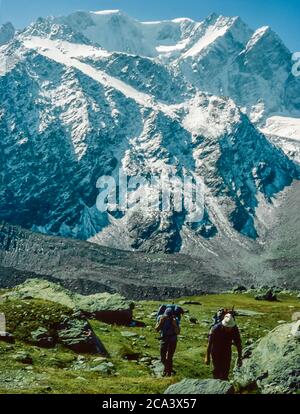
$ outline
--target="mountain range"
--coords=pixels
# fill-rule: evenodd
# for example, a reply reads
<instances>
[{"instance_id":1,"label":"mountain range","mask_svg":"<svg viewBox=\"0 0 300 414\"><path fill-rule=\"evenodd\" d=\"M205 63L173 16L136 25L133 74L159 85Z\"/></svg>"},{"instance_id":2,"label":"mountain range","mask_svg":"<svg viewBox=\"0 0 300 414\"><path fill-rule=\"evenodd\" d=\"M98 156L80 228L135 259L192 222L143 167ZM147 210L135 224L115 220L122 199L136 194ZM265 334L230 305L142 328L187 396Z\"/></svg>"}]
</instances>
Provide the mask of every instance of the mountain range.
<instances>
[{"instance_id":1,"label":"mountain range","mask_svg":"<svg viewBox=\"0 0 300 414\"><path fill-rule=\"evenodd\" d=\"M178 253L203 262L212 275L236 276L242 273L263 279L296 281L298 275L299 249L297 241L297 203L299 190L300 160L300 79L292 74L292 54L269 26L253 31L239 17L226 17L213 14L200 23L183 17L172 21L140 22L117 10L96 12L77 12L65 17L40 18L22 31L16 31L10 23L0 27L0 137L1 141L0 154L0 218L5 222L47 235L88 241L120 251L142 252L147 254ZM138 174L147 177L171 171L181 178L186 172L200 179L205 189L205 209L202 221L189 224L186 212L151 212L138 205L124 213L100 213L96 207L97 190L96 181L103 175L117 176L119 169L131 178Z\"/></svg>"}]
</instances>

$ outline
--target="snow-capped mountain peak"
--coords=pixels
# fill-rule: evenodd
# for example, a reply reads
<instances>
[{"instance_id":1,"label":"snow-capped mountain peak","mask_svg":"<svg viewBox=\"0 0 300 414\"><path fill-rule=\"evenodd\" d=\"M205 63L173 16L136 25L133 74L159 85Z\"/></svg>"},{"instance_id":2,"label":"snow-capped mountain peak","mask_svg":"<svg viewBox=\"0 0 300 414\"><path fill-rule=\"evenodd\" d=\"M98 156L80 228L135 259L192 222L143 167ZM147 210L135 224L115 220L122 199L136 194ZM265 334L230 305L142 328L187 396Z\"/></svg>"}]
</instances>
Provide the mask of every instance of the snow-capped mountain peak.
<instances>
[{"instance_id":1,"label":"snow-capped mountain peak","mask_svg":"<svg viewBox=\"0 0 300 414\"><path fill-rule=\"evenodd\" d=\"M91 13L99 15L108 15L125 14L118 9L113 9L115 10L107 10L95 11L91 11Z\"/></svg>"},{"instance_id":2,"label":"snow-capped mountain peak","mask_svg":"<svg viewBox=\"0 0 300 414\"><path fill-rule=\"evenodd\" d=\"M252 37L249 41L246 47L246 51L250 49L261 39L271 30L270 26L264 26L256 30Z\"/></svg>"},{"instance_id":3,"label":"snow-capped mountain peak","mask_svg":"<svg viewBox=\"0 0 300 414\"><path fill-rule=\"evenodd\" d=\"M194 43L182 56L183 59L188 58L194 58L202 54L204 50L211 46L217 41L225 36L230 30L236 41L243 44L248 37L250 30L248 28L245 30L246 25L237 17L232 18L228 17L212 15L201 24L198 27L195 34L200 39L195 41L192 39L190 43Z\"/></svg>"},{"instance_id":4,"label":"snow-capped mountain peak","mask_svg":"<svg viewBox=\"0 0 300 414\"><path fill-rule=\"evenodd\" d=\"M281 47L286 53L290 53L288 49L284 44L278 35L272 30L270 26L263 26L255 31L253 35L247 44L245 49L245 53L246 53L252 50L253 48L262 47L267 43L271 44L273 48L277 47Z\"/></svg>"},{"instance_id":5,"label":"snow-capped mountain peak","mask_svg":"<svg viewBox=\"0 0 300 414\"><path fill-rule=\"evenodd\" d=\"M26 28L21 32L21 36L26 37L31 36L42 37L52 39L58 39L74 43L83 44L91 44L91 41L81 32L73 29L70 25L66 24L58 19L53 17L47 18L40 18L35 22Z\"/></svg>"}]
</instances>

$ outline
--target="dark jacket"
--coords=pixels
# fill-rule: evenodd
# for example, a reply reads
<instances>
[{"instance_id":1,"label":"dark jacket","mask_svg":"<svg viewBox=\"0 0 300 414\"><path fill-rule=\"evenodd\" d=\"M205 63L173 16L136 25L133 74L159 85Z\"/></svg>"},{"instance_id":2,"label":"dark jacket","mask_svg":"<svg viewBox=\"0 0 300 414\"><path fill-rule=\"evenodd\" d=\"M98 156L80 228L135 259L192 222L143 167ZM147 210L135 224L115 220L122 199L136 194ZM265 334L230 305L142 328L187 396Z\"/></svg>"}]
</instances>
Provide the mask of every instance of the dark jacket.
<instances>
[{"instance_id":1,"label":"dark jacket","mask_svg":"<svg viewBox=\"0 0 300 414\"><path fill-rule=\"evenodd\" d=\"M212 355L213 359L226 358L231 358L231 350L233 343L237 348L240 357L242 351L242 347L240 333L238 327L235 327L229 331L225 329L221 322L212 328L210 332L209 339L209 353Z\"/></svg>"}]
</instances>

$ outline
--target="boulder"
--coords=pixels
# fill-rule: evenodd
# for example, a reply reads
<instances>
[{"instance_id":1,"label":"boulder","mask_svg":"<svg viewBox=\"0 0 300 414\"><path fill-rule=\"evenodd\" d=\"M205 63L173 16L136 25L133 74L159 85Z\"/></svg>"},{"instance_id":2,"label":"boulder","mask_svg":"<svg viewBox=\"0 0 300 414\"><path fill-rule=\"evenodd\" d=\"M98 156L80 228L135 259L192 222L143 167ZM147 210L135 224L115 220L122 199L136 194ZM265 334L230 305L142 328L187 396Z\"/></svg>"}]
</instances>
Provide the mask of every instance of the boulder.
<instances>
[{"instance_id":1,"label":"boulder","mask_svg":"<svg viewBox=\"0 0 300 414\"><path fill-rule=\"evenodd\" d=\"M243 293L247 291L247 288L244 286L235 286L233 289L233 293Z\"/></svg>"},{"instance_id":2,"label":"boulder","mask_svg":"<svg viewBox=\"0 0 300 414\"><path fill-rule=\"evenodd\" d=\"M154 377L158 378L162 378L164 374L165 368L161 361L159 360L153 360L150 368L152 372Z\"/></svg>"},{"instance_id":3,"label":"boulder","mask_svg":"<svg viewBox=\"0 0 300 414\"><path fill-rule=\"evenodd\" d=\"M202 304L200 302L196 301L182 301L178 303L183 306L183 305L188 306L192 305L197 306L201 306Z\"/></svg>"},{"instance_id":4,"label":"boulder","mask_svg":"<svg viewBox=\"0 0 300 414\"><path fill-rule=\"evenodd\" d=\"M0 341L12 344L13 343L15 342L14 337L13 335L7 332L0 332Z\"/></svg>"},{"instance_id":5,"label":"boulder","mask_svg":"<svg viewBox=\"0 0 300 414\"><path fill-rule=\"evenodd\" d=\"M299 392L300 388L300 341L293 333L295 329L295 324L285 324L279 326L263 338L256 343L245 349L244 354L243 368L235 369L234 377L234 381L239 389L248 391L257 390L262 393L279 393L277 394Z\"/></svg>"},{"instance_id":6,"label":"boulder","mask_svg":"<svg viewBox=\"0 0 300 414\"><path fill-rule=\"evenodd\" d=\"M273 289L269 289L263 292L258 294L255 298L255 300L262 301L277 302L278 300L277 296Z\"/></svg>"},{"instance_id":7,"label":"boulder","mask_svg":"<svg viewBox=\"0 0 300 414\"><path fill-rule=\"evenodd\" d=\"M21 364L25 364L32 365L33 364L33 360L31 356L28 353L20 351L15 354L13 358L18 362L23 363Z\"/></svg>"},{"instance_id":8,"label":"boulder","mask_svg":"<svg viewBox=\"0 0 300 414\"><path fill-rule=\"evenodd\" d=\"M121 332L122 337L129 338L133 338L138 337L138 334L134 332L126 331L122 331L124 332Z\"/></svg>"},{"instance_id":9,"label":"boulder","mask_svg":"<svg viewBox=\"0 0 300 414\"><path fill-rule=\"evenodd\" d=\"M196 379L185 379L180 382L170 386L165 392L164 394L177 394L181 395L190 394L208 394L212 395L217 394L234 394L234 389L232 385L228 382L219 380L209 379L200 380Z\"/></svg>"},{"instance_id":10,"label":"boulder","mask_svg":"<svg viewBox=\"0 0 300 414\"><path fill-rule=\"evenodd\" d=\"M235 311L237 316L243 317L247 317L260 316L264 315L264 313L251 310L245 309L236 309Z\"/></svg>"},{"instance_id":11,"label":"boulder","mask_svg":"<svg viewBox=\"0 0 300 414\"><path fill-rule=\"evenodd\" d=\"M113 363L109 362L105 362L91 369L92 372L98 372L105 375L111 375L115 372L115 368Z\"/></svg>"},{"instance_id":12,"label":"boulder","mask_svg":"<svg viewBox=\"0 0 300 414\"><path fill-rule=\"evenodd\" d=\"M190 323L195 324L199 323L198 322L197 318L193 317L190 317L189 319Z\"/></svg>"},{"instance_id":13,"label":"boulder","mask_svg":"<svg viewBox=\"0 0 300 414\"><path fill-rule=\"evenodd\" d=\"M54 339L45 328L41 327L36 330L32 332L31 333L32 340L35 345L42 348L51 348L55 346L55 341Z\"/></svg>"},{"instance_id":14,"label":"boulder","mask_svg":"<svg viewBox=\"0 0 300 414\"><path fill-rule=\"evenodd\" d=\"M75 319L67 318L63 323L59 325L57 333L58 335L58 341L65 346L71 349L75 352L82 353L91 353L98 354L107 355L107 352L104 346L99 339L95 334L92 329L89 323L84 319Z\"/></svg>"},{"instance_id":15,"label":"boulder","mask_svg":"<svg viewBox=\"0 0 300 414\"><path fill-rule=\"evenodd\" d=\"M291 334L294 338L299 339L300 339L300 320L297 321L297 322L293 324L291 330Z\"/></svg>"},{"instance_id":16,"label":"boulder","mask_svg":"<svg viewBox=\"0 0 300 414\"><path fill-rule=\"evenodd\" d=\"M147 365L150 365L152 362L152 358L148 356L145 356L140 359L140 363Z\"/></svg>"},{"instance_id":17,"label":"boulder","mask_svg":"<svg viewBox=\"0 0 300 414\"><path fill-rule=\"evenodd\" d=\"M3 297L9 297L25 299L30 298L48 300L66 306L76 311L81 311L87 318L95 318L106 323L124 325L128 325L132 320L134 304L118 294L101 293L87 296L84 296L70 291L57 284L45 280L35 279L28 279L26 282L16 287L10 292L6 293Z\"/></svg>"}]
</instances>

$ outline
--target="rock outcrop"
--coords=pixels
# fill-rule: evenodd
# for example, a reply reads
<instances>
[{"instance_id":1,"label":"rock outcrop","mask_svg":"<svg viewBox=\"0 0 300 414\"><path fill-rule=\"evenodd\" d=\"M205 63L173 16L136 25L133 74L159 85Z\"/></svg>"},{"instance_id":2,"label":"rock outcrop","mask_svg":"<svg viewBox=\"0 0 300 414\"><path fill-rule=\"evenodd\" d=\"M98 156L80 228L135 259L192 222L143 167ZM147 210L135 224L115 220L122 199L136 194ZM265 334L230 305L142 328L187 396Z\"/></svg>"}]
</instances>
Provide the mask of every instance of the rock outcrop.
<instances>
[{"instance_id":1,"label":"rock outcrop","mask_svg":"<svg viewBox=\"0 0 300 414\"><path fill-rule=\"evenodd\" d=\"M13 335L7 332L0 332L0 341L12 344L13 342L14 344L14 339Z\"/></svg>"},{"instance_id":2,"label":"rock outcrop","mask_svg":"<svg viewBox=\"0 0 300 414\"><path fill-rule=\"evenodd\" d=\"M107 355L107 352L104 346L99 339L95 334L92 329L89 323L84 319L71 319L67 318L58 328L58 337L60 343L76 352L81 353L87 353Z\"/></svg>"},{"instance_id":3,"label":"rock outcrop","mask_svg":"<svg viewBox=\"0 0 300 414\"><path fill-rule=\"evenodd\" d=\"M280 325L257 343L252 345L244 351L245 358L243 363L243 367L235 370L234 380L237 386L240 390L257 390L263 393L267 394L271 393L276 394L295 393L300 391L300 342L298 336L293 334L296 324L288 324Z\"/></svg>"},{"instance_id":4,"label":"rock outcrop","mask_svg":"<svg viewBox=\"0 0 300 414\"><path fill-rule=\"evenodd\" d=\"M278 300L277 296L273 289L268 289L265 291L263 291L258 294L255 298L256 300L261 301L277 302Z\"/></svg>"},{"instance_id":5,"label":"rock outcrop","mask_svg":"<svg viewBox=\"0 0 300 414\"><path fill-rule=\"evenodd\" d=\"M9 22L2 25L0 25L0 46L4 45L10 42L13 38L15 34L15 29L11 22Z\"/></svg>"},{"instance_id":6,"label":"rock outcrop","mask_svg":"<svg viewBox=\"0 0 300 414\"><path fill-rule=\"evenodd\" d=\"M31 333L31 337L33 342L38 346L42 348L51 348L56 345L55 344L54 338L52 337L46 328L41 327L36 330L32 332Z\"/></svg>"},{"instance_id":7,"label":"rock outcrop","mask_svg":"<svg viewBox=\"0 0 300 414\"><path fill-rule=\"evenodd\" d=\"M105 357L108 356L108 352L100 340L97 336L89 322L83 313L79 311L75 312L68 307L53 301L28 296L19 298L11 297L0 298L0 307L1 311L6 317L6 322L7 330L10 334L6 332L0 333L0 340L11 343L15 340L35 347L46 348L54 348L59 344L77 353L100 354Z\"/></svg>"},{"instance_id":8,"label":"rock outcrop","mask_svg":"<svg viewBox=\"0 0 300 414\"><path fill-rule=\"evenodd\" d=\"M299 320L294 324L293 325L291 330L291 334L294 338L299 339L300 339L300 320Z\"/></svg>"},{"instance_id":9,"label":"rock outcrop","mask_svg":"<svg viewBox=\"0 0 300 414\"><path fill-rule=\"evenodd\" d=\"M43 280L31 279L13 289L14 290L5 296L23 299L29 298L42 299L52 301L68 307L76 311L80 311L87 317L91 317L104 322L109 323L122 324L126 325L130 323L132 319L132 312L134 305L132 302L126 300L118 294L101 293L88 296L79 295L68 290L57 284Z\"/></svg>"},{"instance_id":10,"label":"rock outcrop","mask_svg":"<svg viewBox=\"0 0 300 414\"><path fill-rule=\"evenodd\" d=\"M202 380L192 379L185 379L180 382L176 384L172 385L166 390L164 394L177 394L181 395L188 394L211 394L209 395L218 394L234 394L234 389L232 385L228 382L219 380L209 379Z\"/></svg>"}]
</instances>

